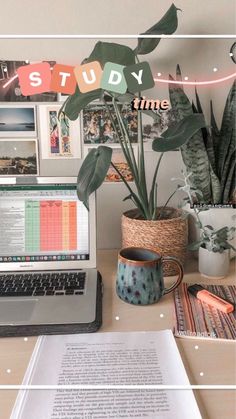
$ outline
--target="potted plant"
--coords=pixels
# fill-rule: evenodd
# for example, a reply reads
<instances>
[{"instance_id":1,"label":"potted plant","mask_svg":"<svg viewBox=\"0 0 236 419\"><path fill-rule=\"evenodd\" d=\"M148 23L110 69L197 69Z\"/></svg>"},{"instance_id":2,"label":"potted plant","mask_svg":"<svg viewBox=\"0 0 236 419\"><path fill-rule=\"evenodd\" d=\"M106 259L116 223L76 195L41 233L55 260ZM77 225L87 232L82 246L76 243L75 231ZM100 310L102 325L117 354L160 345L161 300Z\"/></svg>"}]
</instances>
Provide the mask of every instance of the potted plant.
<instances>
[{"instance_id":1,"label":"potted plant","mask_svg":"<svg viewBox=\"0 0 236 419\"><path fill-rule=\"evenodd\" d=\"M199 216L203 223L212 225L216 229L222 228L225 224L233 226L234 222L233 216L235 213L235 208L229 208L231 204L235 204L235 181L236 159L236 82L234 81L227 98L225 105L220 129L218 128L214 114L212 100L210 103L210 126L207 125L200 130L188 141L180 147L183 160L187 173L191 173L189 181L193 189L199 190L202 194L195 197L195 201L204 205L222 204L222 208L212 208L208 211L201 212ZM190 102L183 88L180 67L177 65L176 74L176 80L180 80L178 85L169 84L169 90L170 102L175 111L177 121L196 112L203 113L199 95L195 90L196 99L195 104ZM193 241L198 239L200 232L195 222L196 216L193 210L186 206L185 210L189 211L191 215L189 218L189 240ZM235 253L231 250L232 255Z\"/></svg>"},{"instance_id":2,"label":"potted plant","mask_svg":"<svg viewBox=\"0 0 236 419\"><path fill-rule=\"evenodd\" d=\"M218 230L214 230L213 226L207 225L201 228L201 232L200 241L193 246L194 250L199 249L199 272L203 275L209 277L213 277L222 278L226 276L228 272L229 268L230 255L229 254L230 249L235 249L229 242L230 239L232 239L234 231L235 231L234 227L229 228L228 226L224 226L224 227Z\"/></svg>"},{"instance_id":3,"label":"potted plant","mask_svg":"<svg viewBox=\"0 0 236 419\"><path fill-rule=\"evenodd\" d=\"M199 240L191 243L188 247L189 250L194 251L199 250L199 271L203 276L221 278L227 275L229 268L230 253L229 253L230 249L236 250L230 242L234 235L236 228L234 227L225 226L217 230L210 225L203 225L203 224L199 216L202 211L194 206L193 196L201 194L200 190L195 190L190 186L189 179L192 176L190 172L187 176L183 171L183 179L179 178L172 180L180 180L184 185L178 185L178 189L184 191L186 194L195 214L197 224L200 231L200 235Z\"/></svg>"},{"instance_id":4,"label":"potted plant","mask_svg":"<svg viewBox=\"0 0 236 419\"><path fill-rule=\"evenodd\" d=\"M144 140L142 132L142 112L146 112L156 120L160 119L159 113L151 110L137 111L139 159L136 163L131 139L128 132L122 116L122 103L130 102L135 98L134 94L127 92L122 95L107 91L100 88L92 92L82 93L77 88L76 92L67 99L61 110L70 119L75 120L83 108L96 99L100 99L106 108L111 122L119 140L120 145L134 180L135 188L131 187L117 167L112 161L112 148L102 145L91 150L84 160L78 175L78 197L88 208L88 199L90 194L99 188L106 176L110 164L124 183L128 191L128 196L124 200L130 199L134 203L135 209L123 215L122 222L123 238L122 242L123 246L138 246L150 248L158 251L167 256L174 256L184 262L187 242L187 221L182 215L182 210L167 207L170 199L176 191L172 193L170 197L162 207L158 206L157 197L157 175L164 153L179 147L191 138L197 131L206 125L202 114L194 114L186 116L173 126L165 131L162 136L153 140L152 149L160 153L153 176L151 188L148 190L146 179L146 170L144 158ZM123 45L98 41L86 62L99 61L102 67L108 62L112 62L126 66L139 62L138 56L149 53L154 50L161 40L156 38L139 38L135 50ZM172 34L177 28L177 9L173 4L160 21L144 34ZM176 274L175 270L167 267L166 274ZM137 95L141 97L141 91Z\"/></svg>"}]
</instances>

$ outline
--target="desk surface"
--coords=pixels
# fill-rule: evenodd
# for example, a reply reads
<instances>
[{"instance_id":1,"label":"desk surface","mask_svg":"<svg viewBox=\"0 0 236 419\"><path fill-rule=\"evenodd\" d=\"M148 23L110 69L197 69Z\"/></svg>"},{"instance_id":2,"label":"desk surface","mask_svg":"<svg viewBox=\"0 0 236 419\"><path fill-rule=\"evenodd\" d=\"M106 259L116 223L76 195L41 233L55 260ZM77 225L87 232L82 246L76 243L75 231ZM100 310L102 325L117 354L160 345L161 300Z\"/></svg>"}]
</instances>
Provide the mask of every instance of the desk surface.
<instances>
[{"instance_id":1,"label":"desk surface","mask_svg":"<svg viewBox=\"0 0 236 419\"><path fill-rule=\"evenodd\" d=\"M115 283L117 259L117 250L98 251L98 268L103 276L104 288L103 313L103 325L99 332L124 331L152 331L173 328L173 295L169 294L165 296L156 304L148 306L134 306L123 302L115 294ZM197 339L175 338L184 363L191 384L216 385L235 385L236 369L236 357L235 342L221 342L212 340L208 341ZM0 385L21 384L27 366L37 338L33 337L0 339ZM236 395L232 390L196 390L195 394L203 419L217 419L226 418L230 419L236 417ZM11 411L17 392L13 390L0 390L0 419L9 419ZM184 278L185 282L195 283L203 280L197 270L197 260L190 260L187 264ZM228 277L220 281L221 284L233 284L236 265L231 261L231 270ZM167 283L171 283L175 278L167 278ZM197 344L198 349L194 348Z\"/></svg>"}]
</instances>

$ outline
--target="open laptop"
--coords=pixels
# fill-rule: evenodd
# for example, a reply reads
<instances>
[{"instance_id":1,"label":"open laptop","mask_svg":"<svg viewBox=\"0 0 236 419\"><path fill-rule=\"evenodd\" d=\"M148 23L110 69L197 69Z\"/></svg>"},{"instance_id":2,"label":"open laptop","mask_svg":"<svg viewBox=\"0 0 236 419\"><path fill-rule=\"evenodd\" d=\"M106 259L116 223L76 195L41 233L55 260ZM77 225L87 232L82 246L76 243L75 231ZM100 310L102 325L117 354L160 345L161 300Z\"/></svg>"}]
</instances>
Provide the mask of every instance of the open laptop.
<instances>
[{"instance_id":1,"label":"open laptop","mask_svg":"<svg viewBox=\"0 0 236 419\"><path fill-rule=\"evenodd\" d=\"M101 279L96 269L96 232L95 195L91 196L89 203L90 211L77 198L75 178L48 178L40 177L34 178L0 178L0 335L33 335L51 333L71 333L95 331L101 324Z\"/></svg>"}]
</instances>

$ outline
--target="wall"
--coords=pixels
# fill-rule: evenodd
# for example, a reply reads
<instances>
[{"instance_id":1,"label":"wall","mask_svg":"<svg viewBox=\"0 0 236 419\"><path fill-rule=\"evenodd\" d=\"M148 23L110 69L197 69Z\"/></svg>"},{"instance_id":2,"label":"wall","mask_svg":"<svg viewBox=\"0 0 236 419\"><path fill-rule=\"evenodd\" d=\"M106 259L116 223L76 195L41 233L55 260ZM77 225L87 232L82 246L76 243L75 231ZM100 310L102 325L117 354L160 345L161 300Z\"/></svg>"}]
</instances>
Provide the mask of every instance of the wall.
<instances>
[{"instance_id":1,"label":"wall","mask_svg":"<svg viewBox=\"0 0 236 419\"><path fill-rule=\"evenodd\" d=\"M80 0L42 0L38 2L30 0L10 0L1 3L1 23L0 34L107 34L133 34L143 32L160 19L173 1L147 0L143 1L129 0L122 0L118 2L107 0L92 0L88 1ZM190 39L178 40L162 40L155 51L143 59L149 61L154 75L159 71L166 76L170 73L174 75L176 63L180 64L184 76L188 74L189 80L209 79L235 72L235 66L229 56L229 51L233 41L229 39L212 40L208 39L198 40ZM55 60L60 63L78 64L89 54L97 39L71 40L40 40L0 39L0 58L7 60ZM221 33L230 34L235 32L235 4L233 0L176 0L176 6L183 10L179 14L179 26L176 34L217 34ZM120 247L120 217L123 211L131 206L128 202L121 202L126 193L124 185L103 185L97 193L98 212L98 248ZM164 203L173 189L170 178L179 175L182 166L181 155L177 152L169 152L165 157L160 170L158 195L160 204ZM209 117L209 98L213 99L217 120L220 124L225 100L232 81L211 87L199 87L198 91L201 97L204 111ZM77 175L80 161L65 161L59 163L48 161L41 161L41 175ZM158 157L156 153L147 150L146 159L149 185ZM146 96L153 98L168 98L167 87L159 84L151 91L146 92ZM122 40L115 41L135 47L136 40ZM194 88L186 88L186 92L190 98L194 98ZM180 198L176 197L172 200L172 205L177 205ZM218 73L212 73L213 67L218 67Z\"/></svg>"}]
</instances>

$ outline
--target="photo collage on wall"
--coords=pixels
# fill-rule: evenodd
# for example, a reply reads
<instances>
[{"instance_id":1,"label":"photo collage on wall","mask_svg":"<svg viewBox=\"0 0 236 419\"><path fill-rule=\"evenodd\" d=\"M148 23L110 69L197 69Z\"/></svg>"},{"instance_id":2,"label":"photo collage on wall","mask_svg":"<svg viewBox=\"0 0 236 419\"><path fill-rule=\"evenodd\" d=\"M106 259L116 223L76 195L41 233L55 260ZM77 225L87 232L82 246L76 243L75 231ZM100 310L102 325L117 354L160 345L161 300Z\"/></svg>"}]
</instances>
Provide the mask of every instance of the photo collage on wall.
<instances>
[{"instance_id":1,"label":"photo collage on wall","mask_svg":"<svg viewBox=\"0 0 236 419\"><path fill-rule=\"evenodd\" d=\"M40 159L54 159L81 158L81 141L80 120L71 122L62 112L59 117L59 113L62 103L58 94L54 92L48 92L27 97L22 95L18 80L17 69L22 66L32 63L28 61L10 61L0 60L0 176L40 175ZM55 61L47 61L53 69ZM66 99L61 97L62 101Z\"/></svg>"},{"instance_id":2,"label":"photo collage on wall","mask_svg":"<svg viewBox=\"0 0 236 419\"><path fill-rule=\"evenodd\" d=\"M121 135L120 129L113 106L108 103L108 109L102 102L94 101L85 107L76 121L70 121L60 109L67 96L49 92L25 97L21 93L17 75L17 68L33 62L25 61L8 61L0 60L0 176L40 175L39 159L80 159L86 156L91 149L103 144L113 148L112 162L129 183L134 179L123 154L119 139ZM175 118L174 112L170 110L162 113L160 121L156 122L148 115L142 114L144 145L147 151L151 149L152 140L158 136L174 122ZM122 104L118 104L122 119L133 147L135 159L138 159L138 124L137 111L131 109L131 103ZM111 166L105 179L105 183L120 183L121 179L115 168ZM55 61L48 61L53 69Z\"/></svg>"},{"instance_id":3,"label":"photo collage on wall","mask_svg":"<svg viewBox=\"0 0 236 419\"><path fill-rule=\"evenodd\" d=\"M121 134L113 106L108 104L109 111L105 105L98 101L94 101L85 108L81 114L81 120L83 144L83 155L86 156L90 150L103 144L113 148L112 158L112 162L118 169L128 182L133 182L133 177L122 151L118 138ZM146 151L152 150L152 143L153 139L159 136L176 120L176 116L172 110L165 111L160 114L160 121L156 122L151 116L144 113L142 115L142 129L144 137L144 147ZM137 111L131 109L131 105L127 103L125 104L119 104L120 113L133 147L134 155L137 162L138 160L138 126ZM121 178L113 166L110 166L108 173L105 179L105 183L121 182Z\"/></svg>"}]
</instances>

